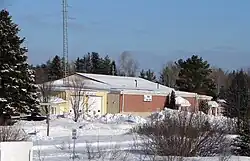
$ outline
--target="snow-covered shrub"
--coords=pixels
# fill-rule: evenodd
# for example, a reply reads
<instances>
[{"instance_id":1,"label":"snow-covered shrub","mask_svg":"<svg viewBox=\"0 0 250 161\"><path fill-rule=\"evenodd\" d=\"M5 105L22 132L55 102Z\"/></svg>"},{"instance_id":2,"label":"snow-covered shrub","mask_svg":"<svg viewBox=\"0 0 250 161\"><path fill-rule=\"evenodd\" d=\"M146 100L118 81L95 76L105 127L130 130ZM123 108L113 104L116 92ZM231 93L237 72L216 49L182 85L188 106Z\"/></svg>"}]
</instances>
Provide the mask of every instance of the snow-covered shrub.
<instances>
[{"instance_id":1,"label":"snow-covered shrub","mask_svg":"<svg viewBox=\"0 0 250 161\"><path fill-rule=\"evenodd\" d=\"M187 115L187 117L192 116L202 117L206 118L210 125L216 129L222 129L228 134L235 134L235 120L222 116L218 116L208 115L203 112L199 111L198 113L194 113L182 111L174 110L166 108L165 109L159 112L156 112L150 115L149 118L152 121L163 120L166 118L164 117L173 118L177 118L180 113Z\"/></svg>"},{"instance_id":2,"label":"snow-covered shrub","mask_svg":"<svg viewBox=\"0 0 250 161\"><path fill-rule=\"evenodd\" d=\"M200 156L213 156L219 154L223 152L227 149L229 144L227 144L225 134L223 129L215 128L219 126L212 127L207 116L202 114L197 114L185 112L179 112L174 115L172 110L172 114L166 112L160 116L161 119L154 118L153 121L137 127L133 129L133 131L139 133L143 142L144 151L151 154L155 154L163 156L181 156L185 157ZM157 115L155 113L154 117Z\"/></svg>"},{"instance_id":3,"label":"snow-covered shrub","mask_svg":"<svg viewBox=\"0 0 250 161\"><path fill-rule=\"evenodd\" d=\"M15 141L24 141L28 140L28 135L24 132L25 131L18 126L19 125L15 125L13 126L0 126L0 142Z\"/></svg>"}]
</instances>

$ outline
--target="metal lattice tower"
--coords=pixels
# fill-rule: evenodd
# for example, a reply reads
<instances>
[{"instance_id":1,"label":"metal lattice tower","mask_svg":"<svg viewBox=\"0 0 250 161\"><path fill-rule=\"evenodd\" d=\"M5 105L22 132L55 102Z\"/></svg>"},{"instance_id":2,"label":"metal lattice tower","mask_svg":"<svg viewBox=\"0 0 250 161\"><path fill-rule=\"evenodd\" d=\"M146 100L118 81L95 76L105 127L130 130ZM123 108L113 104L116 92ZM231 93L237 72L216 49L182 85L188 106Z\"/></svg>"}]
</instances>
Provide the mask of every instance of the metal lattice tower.
<instances>
[{"instance_id":1,"label":"metal lattice tower","mask_svg":"<svg viewBox=\"0 0 250 161\"><path fill-rule=\"evenodd\" d=\"M66 78L67 77L69 73L68 54L68 9L67 11L68 5L67 0L62 0L63 12L62 10L63 14L63 58L64 74L64 78ZM64 79L64 83L66 83L66 79Z\"/></svg>"}]
</instances>

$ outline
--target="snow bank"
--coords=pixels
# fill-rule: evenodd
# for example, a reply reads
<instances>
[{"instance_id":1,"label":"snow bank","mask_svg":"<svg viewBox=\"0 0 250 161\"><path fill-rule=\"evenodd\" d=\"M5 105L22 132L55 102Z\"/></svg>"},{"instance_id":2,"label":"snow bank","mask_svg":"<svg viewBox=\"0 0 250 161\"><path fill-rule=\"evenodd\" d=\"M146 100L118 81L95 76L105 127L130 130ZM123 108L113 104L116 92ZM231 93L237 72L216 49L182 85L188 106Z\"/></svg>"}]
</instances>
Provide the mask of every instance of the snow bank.
<instances>
[{"instance_id":1,"label":"snow bank","mask_svg":"<svg viewBox=\"0 0 250 161\"><path fill-rule=\"evenodd\" d=\"M89 122L93 122L106 123L104 124L110 123L114 124L115 123L119 124L124 123L132 123L137 124L146 123L146 120L143 118L139 116L129 115L117 113L118 114L107 114L100 116L96 115L96 116L87 115L87 114L80 118L78 122L88 121ZM65 115L66 118L73 119L73 116L71 115Z\"/></svg>"},{"instance_id":2,"label":"snow bank","mask_svg":"<svg viewBox=\"0 0 250 161\"><path fill-rule=\"evenodd\" d=\"M90 136L100 135L104 136L109 135L120 135L128 133L130 130L132 128L138 124L146 123L146 120L138 116L127 115L121 114L106 114L106 115L95 117L83 116L85 117L78 120L80 121L75 122L69 117L65 116L65 118L53 116L50 122L50 137L46 137L47 127L46 121L20 121L26 133L30 136L33 141L38 140L55 140L62 137L70 137L73 129L77 129L79 136L83 136L92 135Z\"/></svg>"},{"instance_id":3,"label":"snow bank","mask_svg":"<svg viewBox=\"0 0 250 161\"><path fill-rule=\"evenodd\" d=\"M128 115L120 114L107 114L101 117L100 118L99 120L103 123L121 123L125 122L132 123L141 124L146 123L146 120L143 118L139 116Z\"/></svg>"}]
</instances>

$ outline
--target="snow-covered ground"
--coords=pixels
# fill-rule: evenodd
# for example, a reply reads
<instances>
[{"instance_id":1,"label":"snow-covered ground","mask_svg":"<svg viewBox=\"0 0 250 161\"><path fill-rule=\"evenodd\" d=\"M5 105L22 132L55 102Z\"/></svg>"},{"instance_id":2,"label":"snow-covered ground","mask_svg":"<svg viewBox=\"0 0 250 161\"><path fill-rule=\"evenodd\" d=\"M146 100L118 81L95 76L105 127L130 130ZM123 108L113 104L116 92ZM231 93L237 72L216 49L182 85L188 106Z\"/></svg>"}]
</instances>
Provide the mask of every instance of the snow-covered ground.
<instances>
[{"instance_id":1,"label":"snow-covered ground","mask_svg":"<svg viewBox=\"0 0 250 161\"><path fill-rule=\"evenodd\" d=\"M150 119L142 119L144 118L119 114L115 115L108 114L99 118L82 120L76 123L69 118L53 118L50 122L50 137L46 136L46 121L21 121L20 124L29 135L34 144L34 157L35 161L41 160L48 161L63 161L69 160L72 153L73 141L71 137L72 135L72 129L77 129L76 150L77 156L84 159L81 160L104 160L113 156L113 159L107 159L110 160L124 160L131 161L152 160L147 156L145 157L138 152L132 151L135 141L138 143L140 140L135 140L135 135L130 133L130 130L137 125L147 122ZM175 115L177 111L169 110L165 110L158 113L154 113L150 116L161 120L166 114ZM221 122L221 124L227 120L223 117L209 117L210 122ZM214 160L212 161L219 160L219 158L186 158L189 160ZM250 161L250 158L239 157L231 157L230 160L235 160ZM88 155L92 155L92 159L88 159Z\"/></svg>"}]
</instances>

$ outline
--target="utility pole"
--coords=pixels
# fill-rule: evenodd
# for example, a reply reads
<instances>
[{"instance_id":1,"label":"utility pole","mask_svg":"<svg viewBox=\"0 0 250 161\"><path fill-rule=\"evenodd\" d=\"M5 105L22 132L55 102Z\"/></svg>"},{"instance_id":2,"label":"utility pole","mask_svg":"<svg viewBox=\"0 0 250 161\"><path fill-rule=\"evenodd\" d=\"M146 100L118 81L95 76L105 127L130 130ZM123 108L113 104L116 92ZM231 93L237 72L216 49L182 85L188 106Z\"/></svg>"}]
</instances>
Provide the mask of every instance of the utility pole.
<instances>
[{"instance_id":1,"label":"utility pole","mask_svg":"<svg viewBox=\"0 0 250 161\"><path fill-rule=\"evenodd\" d=\"M67 80L66 81L66 76L67 78L69 71L68 73L69 69L68 64L69 66L68 61L68 12L67 7L68 9L68 4L67 0L62 0L63 14L63 58L64 74L64 84L65 84Z\"/></svg>"}]
</instances>

